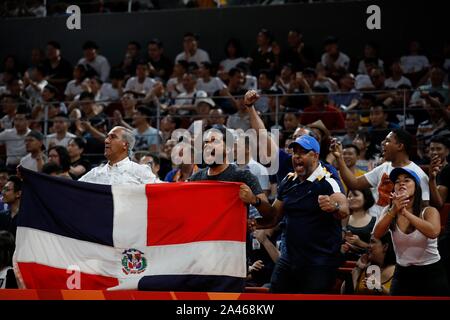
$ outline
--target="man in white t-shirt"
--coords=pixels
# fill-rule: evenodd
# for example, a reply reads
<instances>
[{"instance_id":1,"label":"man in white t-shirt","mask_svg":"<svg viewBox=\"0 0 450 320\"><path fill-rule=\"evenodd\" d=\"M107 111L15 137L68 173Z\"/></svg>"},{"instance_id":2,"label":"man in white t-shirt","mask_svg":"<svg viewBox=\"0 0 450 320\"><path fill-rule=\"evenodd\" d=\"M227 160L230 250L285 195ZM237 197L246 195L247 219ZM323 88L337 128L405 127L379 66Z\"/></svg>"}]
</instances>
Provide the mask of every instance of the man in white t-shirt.
<instances>
[{"instance_id":1,"label":"man in white t-shirt","mask_svg":"<svg viewBox=\"0 0 450 320\"><path fill-rule=\"evenodd\" d=\"M83 53L84 57L79 60L78 64L88 65L92 67L97 73L101 80L104 82L108 79L110 70L110 65L107 59L103 56L98 54L98 47L96 43L91 41L87 41L83 46Z\"/></svg>"},{"instance_id":2,"label":"man in white t-shirt","mask_svg":"<svg viewBox=\"0 0 450 320\"><path fill-rule=\"evenodd\" d=\"M61 113L53 118L53 129L54 133L47 135L45 143L46 143L46 150L50 147L57 146L62 146L67 148L70 140L77 136L69 132L68 133L69 122L68 115Z\"/></svg>"},{"instance_id":3,"label":"man in white t-shirt","mask_svg":"<svg viewBox=\"0 0 450 320\"><path fill-rule=\"evenodd\" d=\"M137 63L136 72L136 76L129 79L128 80L125 87L125 91L131 91L146 95L147 93L151 91L156 82L153 78L148 77L149 73L149 69L147 63L141 61Z\"/></svg>"},{"instance_id":4,"label":"man in white t-shirt","mask_svg":"<svg viewBox=\"0 0 450 320\"><path fill-rule=\"evenodd\" d=\"M343 181L350 190L359 190L371 188L375 201L375 205L368 210L372 216L379 217L385 207L390 204L390 195L393 190L393 184L389 177L390 172L395 168L400 167L412 170L420 177L420 182L422 189L422 200L429 201L430 197L428 177L422 169L413 162L409 160L409 155L412 145L412 137L407 131L400 129L395 129L390 132L382 143L382 155L386 162L375 168L362 176L355 177L346 165L343 158L342 147L337 141L332 142L332 154L336 157L340 175Z\"/></svg>"},{"instance_id":5,"label":"man in white t-shirt","mask_svg":"<svg viewBox=\"0 0 450 320\"><path fill-rule=\"evenodd\" d=\"M6 163L8 167L13 167L19 164L21 158L27 154L25 143L25 137L31 131L28 127L28 122L25 109L23 106L19 106L17 113L14 120L14 128L5 130L0 133L0 144L5 145L6 147L6 154L7 158Z\"/></svg>"},{"instance_id":6,"label":"man in white t-shirt","mask_svg":"<svg viewBox=\"0 0 450 320\"><path fill-rule=\"evenodd\" d=\"M420 72L429 68L430 64L428 58L424 55L420 55L420 44L416 41L411 41L409 48L409 54L401 57L400 60L404 73L409 74Z\"/></svg>"},{"instance_id":7,"label":"man in white t-shirt","mask_svg":"<svg viewBox=\"0 0 450 320\"><path fill-rule=\"evenodd\" d=\"M333 37L329 37L325 42L325 51L321 58L321 63L328 71L332 71L343 68L343 69L348 70L350 63L350 58L345 54L339 50L338 43L337 39Z\"/></svg>"},{"instance_id":8,"label":"man in white t-shirt","mask_svg":"<svg viewBox=\"0 0 450 320\"><path fill-rule=\"evenodd\" d=\"M222 96L227 94L227 86L217 77L211 76L212 68L212 64L209 62L201 62L199 70L199 77L197 81L196 88L197 90L201 90L207 92L208 96L213 96L218 95Z\"/></svg>"},{"instance_id":9,"label":"man in white t-shirt","mask_svg":"<svg viewBox=\"0 0 450 320\"><path fill-rule=\"evenodd\" d=\"M175 63L181 60L184 60L190 62L195 62L199 66L203 62L211 62L209 55L205 50L198 48L198 36L190 32L189 32L184 35L183 40L183 47L184 51L178 54L175 59Z\"/></svg>"},{"instance_id":10,"label":"man in white t-shirt","mask_svg":"<svg viewBox=\"0 0 450 320\"><path fill-rule=\"evenodd\" d=\"M45 80L46 72L43 66L38 66L33 68L30 76L26 73L24 77L24 82L25 90L24 90L29 99L32 104L42 101L41 95L45 87L49 81Z\"/></svg>"},{"instance_id":11,"label":"man in white t-shirt","mask_svg":"<svg viewBox=\"0 0 450 320\"><path fill-rule=\"evenodd\" d=\"M399 60L395 60L391 65L392 76L390 78L386 79L384 84L386 88L390 88L395 89L402 85L412 86L411 81L407 78L403 76L403 71Z\"/></svg>"}]
</instances>

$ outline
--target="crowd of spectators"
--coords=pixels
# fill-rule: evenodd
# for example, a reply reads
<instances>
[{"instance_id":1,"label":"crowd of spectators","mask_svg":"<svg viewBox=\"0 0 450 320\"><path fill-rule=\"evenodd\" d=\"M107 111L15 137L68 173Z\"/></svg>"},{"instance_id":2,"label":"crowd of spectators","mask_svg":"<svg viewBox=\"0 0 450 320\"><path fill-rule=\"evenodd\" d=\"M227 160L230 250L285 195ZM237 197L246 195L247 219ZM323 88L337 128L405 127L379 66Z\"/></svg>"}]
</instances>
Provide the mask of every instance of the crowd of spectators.
<instances>
[{"instance_id":1,"label":"crowd of spectators","mask_svg":"<svg viewBox=\"0 0 450 320\"><path fill-rule=\"evenodd\" d=\"M444 44L442 51L426 56L418 41L411 41L402 57L383 56L377 43L362 44L361 58L348 56L335 37L326 38L320 55L316 56L300 30L290 30L284 41L276 42L269 30L263 29L257 34L255 49L249 53L243 53L238 39L231 39L224 44L226 59L218 61L200 46L198 35L188 32L182 38L181 52L174 57L166 56L161 39L151 39L144 48L137 41L130 41L125 48L123 61L110 62L93 40L80 45L80 60L68 62L59 43L51 41L31 52L30 64L23 69L13 55L5 56L0 71L0 131L1 157L0 186L2 190L0 220L0 229L15 232L14 225L20 200L21 181L15 175L18 164L30 170L76 180L102 163L108 131L117 126L131 130L136 142L129 158L136 163L147 164L159 182L177 182L202 177L205 163L173 163L172 152L178 141L171 136L176 129L183 128L193 134L196 128L225 128L232 132L238 129L276 129L280 134L276 143L280 166L276 173L269 175L262 159L250 157L251 146L245 144L245 163L239 163L240 170L249 170L260 186L254 188L262 198L272 202L276 199L289 200L277 193L277 187L287 188L286 175L292 172L293 143L302 135L309 135L317 139L318 166L329 172L339 188L348 198L350 217L342 220L341 260L356 260L359 271L344 283L345 292L369 292L362 270L375 263L382 269L382 289L375 293L389 293L392 278L397 292L415 294L393 276L392 249L397 255L397 262L410 261L398 252L398 232L423 232L424 227L413 219L421 219L427 223L425 236L431 242L438 238L435 215L448 203L450 132L450 111L448 81L450 66L450 43ZM284 251L286 220L282 219L274 228L253 231L249 257L249 285L268 286L274 265ZM405 206L404 199L390 194L407 178L389 175L398 167L413 171L418 177L411 189L424 208L429 204L437 208L426 213ZM441 233L440 254L436 250L428 261L449 263L448 234ZM243 96L248 90L257 90L259 97L250 110ZM387 234L391 216L398 216L399 230L392 229L393 239ZM384 222L374 237L373 230L377 220ZM401 265L402 274L408 274L408 266ZM418 266L413 275L421 274Z\"/></svg>"}]
</instances>

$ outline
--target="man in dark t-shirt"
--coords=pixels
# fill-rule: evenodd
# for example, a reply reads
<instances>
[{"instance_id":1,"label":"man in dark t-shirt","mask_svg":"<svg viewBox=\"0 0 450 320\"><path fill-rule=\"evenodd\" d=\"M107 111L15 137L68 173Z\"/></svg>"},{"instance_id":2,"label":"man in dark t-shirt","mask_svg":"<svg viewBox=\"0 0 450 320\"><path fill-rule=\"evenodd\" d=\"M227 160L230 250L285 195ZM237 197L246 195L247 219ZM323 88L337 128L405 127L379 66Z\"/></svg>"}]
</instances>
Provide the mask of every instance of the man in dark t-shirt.
<instances>
[{"instance_id":1,"label":"man in dark t-shirt","mask_svg":"<svg viewBox=\"0 0 450 320\"><path fill-rule=\"evenodd\" d=\"M196 181L209 180L235 182L242 182L239 196L244 203L252 205L257 208L263 203L269 204L268 200L259 183L257 178L250 171L239 169L235 164L230 164L227 160L227 151L226 140L233 141L232 134L222 126L217 126L206 134L204 142L203 154L207 155L204 159L207 167L198 171L189 178L189 181ZM259 210L261 215L268 214L268 212Z\"/></svg>"}]
</instances>

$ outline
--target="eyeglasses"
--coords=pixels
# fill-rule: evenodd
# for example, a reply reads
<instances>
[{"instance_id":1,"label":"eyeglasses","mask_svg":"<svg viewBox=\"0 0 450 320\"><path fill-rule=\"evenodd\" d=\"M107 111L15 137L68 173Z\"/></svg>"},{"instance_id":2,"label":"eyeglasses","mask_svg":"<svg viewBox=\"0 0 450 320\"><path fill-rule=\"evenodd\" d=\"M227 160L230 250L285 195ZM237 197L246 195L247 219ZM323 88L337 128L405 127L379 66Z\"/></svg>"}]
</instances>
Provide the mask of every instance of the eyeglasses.
<instances>
[{"instance_id":1,"label":"eyeglasses","mask_svg":"<svg viewBox=\"0 0 450 320\"><path fill-rule=\"evenodd\" d=\"M13 190L12 188L9 188L5 186L5 187L2 188L2 192L14 191Z\"/></svg>"}]
</instances>

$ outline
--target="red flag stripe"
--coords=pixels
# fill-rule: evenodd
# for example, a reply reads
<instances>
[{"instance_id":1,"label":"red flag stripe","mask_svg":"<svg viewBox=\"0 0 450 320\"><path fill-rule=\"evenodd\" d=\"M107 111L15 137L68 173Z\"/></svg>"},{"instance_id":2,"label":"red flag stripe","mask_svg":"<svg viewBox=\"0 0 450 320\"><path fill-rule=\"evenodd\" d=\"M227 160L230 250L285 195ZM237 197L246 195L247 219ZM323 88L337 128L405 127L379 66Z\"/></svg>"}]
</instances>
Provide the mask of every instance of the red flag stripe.
<instances>
[{"instance_id":1,"label":"red flag stripe","mask_svg":"<svg viewBox=\"0 0 450 320\"><path fill-rule=\"evenodd\" d=\"M37 289L41 288L50 289L56 289L67 288L67 282L71 274L67 273L67 270L43 265L36 263L17 262L23 279L27 285L27 289ZM94 275L80 272L80 289L87 290L94 290L105 289L119 285L118 279L100 275Z\"/></svg>"},{"instance_id":2,"label":"red flag stripe","mask_svg":"<svg viewBox=\"0 0 450 320\"><path fill-rule=\"evenodd\" d=\"M146 191L148 202L147 246L178 244L201 241L240 241L245 242L246 232L246 208L239 196L239 183L209 182L190 182L189 185L197 184L197 192L193 193L186 183L181 183L162 185L146 185ZM170 192L172 201L167 201L167 196Z\"/></svg>"}]
</instances>

